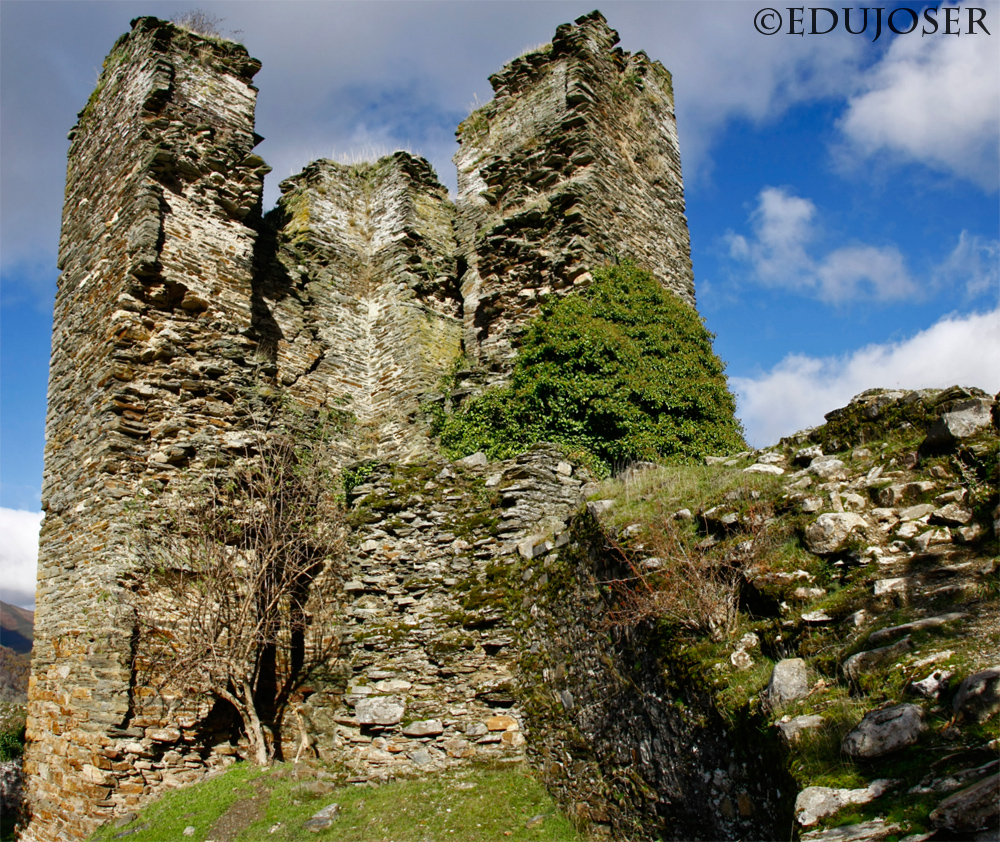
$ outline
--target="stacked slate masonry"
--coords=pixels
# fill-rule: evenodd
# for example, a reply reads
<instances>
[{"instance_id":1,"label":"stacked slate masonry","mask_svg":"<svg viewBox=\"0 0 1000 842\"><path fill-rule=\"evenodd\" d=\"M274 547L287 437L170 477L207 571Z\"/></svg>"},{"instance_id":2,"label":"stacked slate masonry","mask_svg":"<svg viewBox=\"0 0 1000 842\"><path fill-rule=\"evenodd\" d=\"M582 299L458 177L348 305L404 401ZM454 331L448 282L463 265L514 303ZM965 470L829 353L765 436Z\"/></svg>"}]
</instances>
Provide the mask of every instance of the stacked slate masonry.
<instances>
[{"instance_id":1,"label":"stacked slate masonry","mask_svg":"<svg viewBox=\"0 0 1000 842\"><path fill-rule=\"evenodd\" d=\"M531 720L517 692L525 646L552 647L518 631L516 617L477 603L494 570L555 549L583 498L588 479L547 451L485 469L449 467L437 454L422 407L462 357L475 360L485 382L502 381L510 369L519 334L545 297L586 286L592 268L620 258L634 259L693 307L694 294L670 76L658 62L617 49L617 36L597 11L559 29L550 45L516 59L491 79L496 98L459 127L459 196L453 204L427 161L407 153L349 166L321 159L284 182L276 209L260 214L265 163L255 152L253 77L260 65L242 46L142 17L116 45L71 137L51 362L37 608L26 760L32 816L25 840L74 840L154 794L232 762L241 749L202 698L158 718L136 704L132 629L123 624L120 595L137 517L192 489L249 445L253 422L244 408L247 394L269 388L286 394L300 426L332 409L354 418L335 443L341 465L379 459L389 472L358 488L343 599L342 646L335 679L296 710L313 731L313 751L371 778L454 765L482 755L562 764L557 789L582 821L625 827L608 812L605 784L574 784L573 761L559 759L566 729ZM294 756L298 734L288 712L274 727L285 756Z\"/></svg>"},{"instance_id":2,"label":"stacked slate masonry","mask_svg":"<svg viewBox=\"0 0 1000 842\"><path fill-rule=\"evenodd\" d=\"M537 313L541 296L566 293L587 284L592 267L627 258L650 270L663 285L694 307L695 296L670 72L641 52L633 56L616 47L618 37L598 11L558 28L551 43L518 58L490 78L495 97L459 126L460 149L454 159L458 169L458 237L466 268L461 278L467 349L484 366L502 374L509 369L519 331Z\"/></svg>"},{"instance_id":3,"label":"stacked slate masonry","mask_svg":"<svg viewBox=\"0 0 1000 842\"><path fill-rule=\"evenodd\" d=\"M141 18L112 50L94 93L72 131L60 252L49 388L43 502L45 517L40 540L35 642L29 691L28 748L25 762L33 818L25 839L76 839L86 837L100 821L147 792L154 775L142 776L121 746L138 728L130 720L131 630L120 626L116 610L119 574L127 567L126 538L130 503L153 496L185 474L196 474L225 445L232 397L247 386L246 362L252 355L250 298L255 229L249 224L259 212L265 163L253 154L255 89L250 82L260 65L239 45L205 39L151 18ZM188 780L199 774L181 760L177 780Z\"/></svg>"}]
</instances>

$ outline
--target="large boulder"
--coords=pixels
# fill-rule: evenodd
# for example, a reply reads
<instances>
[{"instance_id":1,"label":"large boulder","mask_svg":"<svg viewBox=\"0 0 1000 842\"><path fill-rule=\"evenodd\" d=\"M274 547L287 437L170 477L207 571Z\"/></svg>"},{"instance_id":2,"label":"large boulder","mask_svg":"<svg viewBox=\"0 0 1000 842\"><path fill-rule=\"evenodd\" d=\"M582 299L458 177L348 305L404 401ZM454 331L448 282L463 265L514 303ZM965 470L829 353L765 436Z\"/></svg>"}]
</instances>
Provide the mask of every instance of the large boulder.
<instances>
[{"instance_id":1,"label":"large boulder","mask_svg":"<svg viewBox=\"0 0 1000 842\"><path fill-rule=\"evenodd\" d=\"M973 436L991 424L991 411L993 404L991 400L978 398L960 402L949 412L944 413L931 425L922 447L930 449L946 448L952 446L956 441Z\"/></svg>"},{"instance_id":2,"label":"large boulder","mask_svg":"<svg viewBox=\"0 0 1000 842\"><path fill-rule=\"evenodd\" d=\"M806 547L809 551L819 555L828 555L836 553L843 548L854 533L863 534L868 527L868 523L865 518L857 514L848 512L822 513L814 523L806 529L804 538Z\"/></svg>"},{"instance_id":3,"label":"large boulder","mask_svg":"<svg viewBox=\"0 0 1000 842\"><path fill-rule=\"evenodd\" d=\"M808 468L808 472L822 479L829 480L842 480L847 478L847 470L844 462L832 456L818 456L812 460Z\"/></svg>"},{"instance_id":4,"label":"large boulder","mask_svg":"<svg viewBox=\"0 0 1000 842\"><path fill-rule=\"evenodd\" d=\"M842 749L847 755L857 758L868 758L879 757L901 749L916 743L925 727L923 720L923 710L917 706L909 703L905 703L869 712L855 728L845 736L842 742Z\"/></svg>"}]
</instances>

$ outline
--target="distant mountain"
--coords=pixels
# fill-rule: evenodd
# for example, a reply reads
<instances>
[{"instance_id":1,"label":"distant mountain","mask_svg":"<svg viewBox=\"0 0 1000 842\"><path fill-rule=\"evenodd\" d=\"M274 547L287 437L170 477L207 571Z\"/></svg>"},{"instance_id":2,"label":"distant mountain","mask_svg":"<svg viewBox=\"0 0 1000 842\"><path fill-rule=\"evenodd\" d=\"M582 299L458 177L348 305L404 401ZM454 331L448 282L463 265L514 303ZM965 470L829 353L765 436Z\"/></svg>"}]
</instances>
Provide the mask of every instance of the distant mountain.
<instances>
[{"instance_id":1,"label":"distant mountain","mask_svg":"<svg viewBox=\"0 0 1000 842\"><path fill-rule=\"evenodd\" d=\"M0 646L6 647L18 654L25 654L30 653L33 643L33 620L34 612L0 601Z\"/></svg>"},{"instance_id":2,"label":"distant mountain","mask_svg":"<svg viewBox=\"0 0 1000 842\"><path fill-rule=\"evenodd\" d=\"M26 701L27 686L30 669L30 655L33 643L33 620L34 612L0 601L0 701L22 703Z\"/></svg>"}]
</instances>

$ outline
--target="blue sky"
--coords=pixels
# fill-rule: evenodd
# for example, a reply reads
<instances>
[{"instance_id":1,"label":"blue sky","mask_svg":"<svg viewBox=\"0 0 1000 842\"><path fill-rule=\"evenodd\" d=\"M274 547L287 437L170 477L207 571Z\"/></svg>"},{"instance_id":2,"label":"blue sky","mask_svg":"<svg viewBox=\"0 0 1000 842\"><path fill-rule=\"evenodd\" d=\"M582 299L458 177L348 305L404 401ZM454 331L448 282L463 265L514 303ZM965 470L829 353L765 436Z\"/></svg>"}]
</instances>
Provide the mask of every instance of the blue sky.
<instances>
[{"instance_id":1,"label":"blue sky","mask_svg":"<svg viewBox=\"0 0 1000 842\"><path fill-rule=\"evenodd\" d=\"M606 2L600 7L628 51L644 50L673 72L699 310L716 335L750 440L759 447L811 424L861 390L877 386L916 388L960 383L1000 390L1000 207L1000 4L978 2L988 32L967 33L968 6L959 6L960 35L943 34L946 3L937 7L938 33L899 35L849 35L840 26L828 35L761 34L754 29L755 2ZM454 127L474 107L492 95L487 76L526 48L549 40L556 26L591 10L594 2L236 2L197 3L232 29L264 65L257 77L259 152L274 168L265 185L265 205L274 203L278 183L316 157L358 158L403 147L428 158L454 191ZM192 7L190 2L0 2L0 10L0 535L0 559L8 600L30 605L33 536L39 520L46 382L67 134L94 85L104 57L135 15L173 16ZM927 4L889 4L923 12Z\"/></svg>"}]
</instances>

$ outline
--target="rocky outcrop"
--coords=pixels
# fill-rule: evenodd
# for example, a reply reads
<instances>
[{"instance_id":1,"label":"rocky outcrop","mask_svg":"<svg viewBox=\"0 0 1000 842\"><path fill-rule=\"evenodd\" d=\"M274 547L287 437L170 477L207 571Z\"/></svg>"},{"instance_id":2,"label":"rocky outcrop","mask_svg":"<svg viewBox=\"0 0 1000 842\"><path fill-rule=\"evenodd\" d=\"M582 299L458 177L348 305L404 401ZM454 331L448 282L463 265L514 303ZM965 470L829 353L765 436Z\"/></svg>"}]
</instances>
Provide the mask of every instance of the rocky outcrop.
<instances>
[{"instance_id":1,"label":"rocky outcrop","mask_svg":"<svg viewBox=\"0 0 1000 842\"><path fill-rule=\"evenodd\" d=\"M929 819L934 827L948 831L962 833L973 833L1000 829L1000 774L995 774L948 797L930 814Z\"/></svg>"},{"instance_id":2,"label":"rocky outcrop","mask_svg":"<svg viewBox=\"0 0 1000 842\"><path fill-rule=\"evenodd\" d=\"M789 461L803 470L780 476L775 508L797 518L801 546L825 560L820 567L798 560L799 569L758 569L751 577L757 610L765 609L767 595L781 618L781 652L787 657L796 638L807 663L822 677L776 725L802 788L796 810L801 821L820 826L801 837L810 840L875 839L894 833L975 833L1000 825L995 796L996 741L978 728L996 715L996 606L989 583L996 574L996 535L989 518L997 503L995 482L997 438L987 423L975 423L958 436L942 437L937 433L957 415L971 411L979 421L990 416L993 402L976 389L956 388L915 392L870 390L827 416L828 425L798 434L757 457L758 465ZM810 768L808 757L828 744L857 759L870 788L882 771L905 769L908 762L940 752L950 760L908 771L908 778L870 797L868 789L830 786ZM842 827L822 828L846 807L871 818ZM930 819L908 806L916 796L930 801ZM845 690L851 704L848 713L832 699ZM827 576L825 589L802 586ZM847 806L856 797L868 805L862 811ZM767 654L768 632L755 626Z\"/></svg>"}]
</instances>

